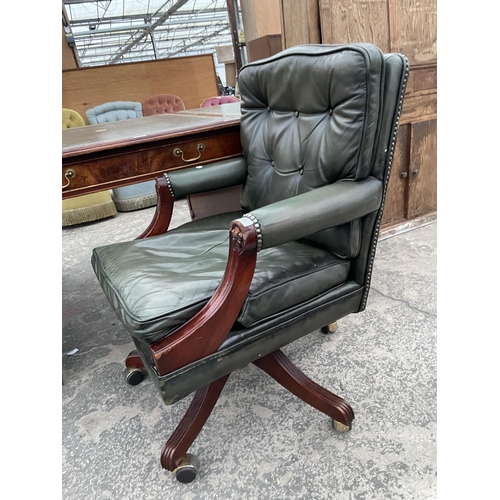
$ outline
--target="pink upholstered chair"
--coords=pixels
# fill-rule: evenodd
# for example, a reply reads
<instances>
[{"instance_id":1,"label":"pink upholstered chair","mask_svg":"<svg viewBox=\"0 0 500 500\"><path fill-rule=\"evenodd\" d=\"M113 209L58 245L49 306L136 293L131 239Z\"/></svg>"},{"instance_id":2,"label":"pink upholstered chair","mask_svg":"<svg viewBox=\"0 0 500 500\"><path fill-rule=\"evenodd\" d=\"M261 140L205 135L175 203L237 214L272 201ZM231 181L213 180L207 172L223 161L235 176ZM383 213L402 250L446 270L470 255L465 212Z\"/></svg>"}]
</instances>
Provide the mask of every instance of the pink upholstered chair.
<instances>
[{"instance_id":1,"label":"pink upholstered chair","mask_svg":"<svg viewBox=\"0 0 500 500\"><path fill-rule=\"evenodd\" d=\"M200 107L209 107L224 104L236 102L240 102L240 100L233 96L229 96L226 95L222 96L212 97L205 100L201 103Z\"/></svg>"},{"instance_id":2,"label":"pink upholstered chair","mask_svg":"<svg viewBox=\"0 0 500 500\"><path fill-rule=\"evenodd\" d=\"M151 96L142 103L143 116L150 116L158 114L174 113L185 110L185 106L181 98L176 95L170 94L159 94Z\"/></svg>"}]
</instances>

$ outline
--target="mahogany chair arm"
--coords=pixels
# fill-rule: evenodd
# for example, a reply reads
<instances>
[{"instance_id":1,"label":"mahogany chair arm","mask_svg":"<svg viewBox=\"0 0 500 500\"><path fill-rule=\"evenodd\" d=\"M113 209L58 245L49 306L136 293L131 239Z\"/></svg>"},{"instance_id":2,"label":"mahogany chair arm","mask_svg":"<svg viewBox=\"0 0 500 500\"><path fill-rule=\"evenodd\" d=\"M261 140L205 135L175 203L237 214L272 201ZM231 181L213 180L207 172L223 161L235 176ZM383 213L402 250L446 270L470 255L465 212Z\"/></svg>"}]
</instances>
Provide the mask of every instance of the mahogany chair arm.
<instances>
[{"instance_id":1,"label":"mahogany chair arm","mask_svg":"<svg viewBox=\"0 0 500 500\"><path fill-rule=\"evenodd\" d=\"M140 239L165 233L169 227L173 212L174 200L189 195L237 185L245 182L247 172L246 161L244 157L240 157L213 163L205 166L187 168L165 173L160 177L156 179L157 204L155 213L151 222L144 232L135 239Z\"/></svg>"},{"instance_id":2,"label":"mahogany chair arm","mask_svg":"<svg viewBox=\"0 0 500 500\"><path fill-rule=\"evenodd\" d=\"M157 203L155 213L151 222L144 232L135 239L142 239L147 237L154 236L167 232L172 218L174 203L174 199L169 182L168 177L163 176L156 179Z\"/></svg>"},{"instance_id":3,"label":"mahogany chair arm","mask_svg":"<svg viewBox=\"0 0 500 500\"><path fill-rule=\"evenodd\" d=\"M221 281L211 298L203 308L194 316L170 335L150 346L156 370L160 376L165 375L216 352L225 340L237 317L246 298L255 270L257 250L257 233L254 224L250 219L243 217L230 222L229 254L226 268Z\"/></svg>"}]
</instances>

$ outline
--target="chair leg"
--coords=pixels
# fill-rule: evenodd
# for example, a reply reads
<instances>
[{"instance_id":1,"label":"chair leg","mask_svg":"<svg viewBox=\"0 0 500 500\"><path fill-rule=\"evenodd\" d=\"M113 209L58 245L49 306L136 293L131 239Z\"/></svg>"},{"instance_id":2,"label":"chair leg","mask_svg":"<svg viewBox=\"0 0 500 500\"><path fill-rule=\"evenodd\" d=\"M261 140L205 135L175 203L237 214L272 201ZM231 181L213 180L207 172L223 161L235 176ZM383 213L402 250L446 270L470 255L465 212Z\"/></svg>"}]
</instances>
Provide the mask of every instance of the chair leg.
<instances>
[{"instance_id":1,"label":"chair leg","mask_svg":"<svg viewBox=\"0 0 500 500\"><path fill-rule=\"evenodd\" d=\"M144 368L144 365L141 358L140 357L137 350L132 350L129 354L126 359L125 363L127 368L130 369L140 369Z\"/></svg>"},{"instance_id":2,"label":"chair leg","mask_svg":"<svg viewBox=\"0 0 500 500\"><path fill-rule=\"evenodd\" d=\"M187 411L178 426L165 444L161 453L161 463L162 467L175 473L178 480L182 482L191 482L196 476L196 468L192 465L191 460L183 460L186 458L191 459L192 455L186 453L200 432L213 409L230 374L220 378L197 391Z\"/></svg>"},{"instance_id":3,"label":"chair leg","mask_svg":"<svg viewBox=\"0 0 500 500\"><path fill-rule=\"evenodd\" d=\"M144 365L136 349L127 356L125 363L127 370L127 374L126 379L128 384L133 386L138 384L143 381L145 374Z\"/></svg>"},{"instance_id":4,"label":"chair leg","mask_svg":"<svg viewBox=\"0 0 500 500\"><path fill-rule=\"evenodd\" d=\"M354 418L354 413L352 407L340 397L332 393L312 380L296 367L280 349L252 362L257 366L268 374L284 387L308 404L329 416L333 419L334 429L341 431L346 431L351 428L351 424Z\"/></svg>"},{"instance_id":5,"label":"chair leg","mask_svg":"<svg viewBox=\"0 0 500 500\"><path fill-rule=\"evenodd\" d=\"M321 328L321 332L327 334L335 332L338 328L338 324L337 322L333 322Z\"/></svg>"}]
</instances>

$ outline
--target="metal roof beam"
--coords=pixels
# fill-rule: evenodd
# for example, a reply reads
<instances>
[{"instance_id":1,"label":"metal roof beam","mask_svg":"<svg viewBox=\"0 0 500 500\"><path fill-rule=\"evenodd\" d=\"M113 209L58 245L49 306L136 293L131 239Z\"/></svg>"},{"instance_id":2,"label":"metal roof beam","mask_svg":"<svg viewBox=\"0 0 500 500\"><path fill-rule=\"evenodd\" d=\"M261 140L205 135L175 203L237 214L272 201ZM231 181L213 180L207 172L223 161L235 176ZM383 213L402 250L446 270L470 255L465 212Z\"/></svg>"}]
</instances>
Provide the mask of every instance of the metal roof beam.
<instances>
[{"instance_id":1,"label":"metal roof beam","mask_svg":"<svg viewBox=\"0 0 500 500\"><path fill-rule=\"evenodd\" d=\"M109 65L117 61L133 47L142 40L158 26L162 24L169 18L171 14L177 11L181 7L189 1L187 0L177 0L177 2L168 9L165 13L160 16L158 20L153 23L149 28L140 33L137 38L132 40L128 43L120 50L109 60Z\"/></svg>"},{"instance_id":2,"label":"metal roof beam","mask_svg":"<svg viewBox=\"0 0 500 500\"><path fill-rule=\"evenodd\" d=\"M115 21L119 21L139 19L143 20L148 17L153 17L146 12L137 14L128 14L125 18L122 16L108 16L101 18L92 17L75 19L71 20L71 25L75 26L102 23L107 23ZM206 15L217 15L222 13L227 16L227 8L214 8L207 12L197 12L197 19L202 18ZM184 17L191 18L196 11L180 9L170 16L171 18Z\"/></svg>"},{"instance_id":3,"label":"metal roof beam","mask_svg":"<svg viewBox=\"0 0 500 500\"><path fill-rule=\"evenodd\" d=\"M152 27L151 23L146 24L132 25L112 28L81 31L75 31L76 26L73 26L73 33L75 37L90 36L98 36L103 34L127 31L131 31L146 30ZM214 16L210 18L204 18L200 20L173 20L164 22L161 26L173 26L187 24L189 23L193 28L203 23L209 23L215 21L215 22L227 20L227 15L222 15L218 16ZM161 29L157 29L156 32L162 31Z\"/></svg>"},{"instance_id":4,"label":"metal roof beam","mask_svg":"<svg viewBox=\"0 0 500 500\"><path fill-rule=\"evenodd\" d=\"M178 50L173 52L169 52L167 57L171 57L176 55L176 54L184 52L189 48L200 43L218 35L220 33L228 28L227 26L222 27L222 28L207 35L203 36L193 39L192 43L188 44L184 46Z\"/></svg>"}]
</instances>

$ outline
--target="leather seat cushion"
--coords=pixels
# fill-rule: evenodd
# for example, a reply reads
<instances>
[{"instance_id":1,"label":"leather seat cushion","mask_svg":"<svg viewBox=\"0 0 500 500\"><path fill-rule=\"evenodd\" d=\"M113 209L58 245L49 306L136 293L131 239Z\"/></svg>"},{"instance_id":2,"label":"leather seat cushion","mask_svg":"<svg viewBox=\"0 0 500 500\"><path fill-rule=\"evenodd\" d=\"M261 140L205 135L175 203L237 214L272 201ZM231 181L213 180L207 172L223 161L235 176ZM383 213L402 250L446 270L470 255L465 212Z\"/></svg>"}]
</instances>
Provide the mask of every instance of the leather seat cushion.
<instances>
[{"instance_id":1,"label":"leather seat cushion","mask_svg":"<svg viewBox=\"0 0 500 500\"><path fill-rule=\"evenodd\" d=\"M244 212L232 212L190 222L159 236L104 246L94 249L92 259L93 268L104 291L120 319L130 333L138 339L150 343L158 341L194 315L211 298L223 275L227 261L229 245L229 221L241 216ZM327 250L307 243L295 241L259 252L255 273L248 296L237 321L244 327L248 327L269 316L293 307L345 282L349 275L350 261L340 259Z\"/></svg>"}]
</instances>

